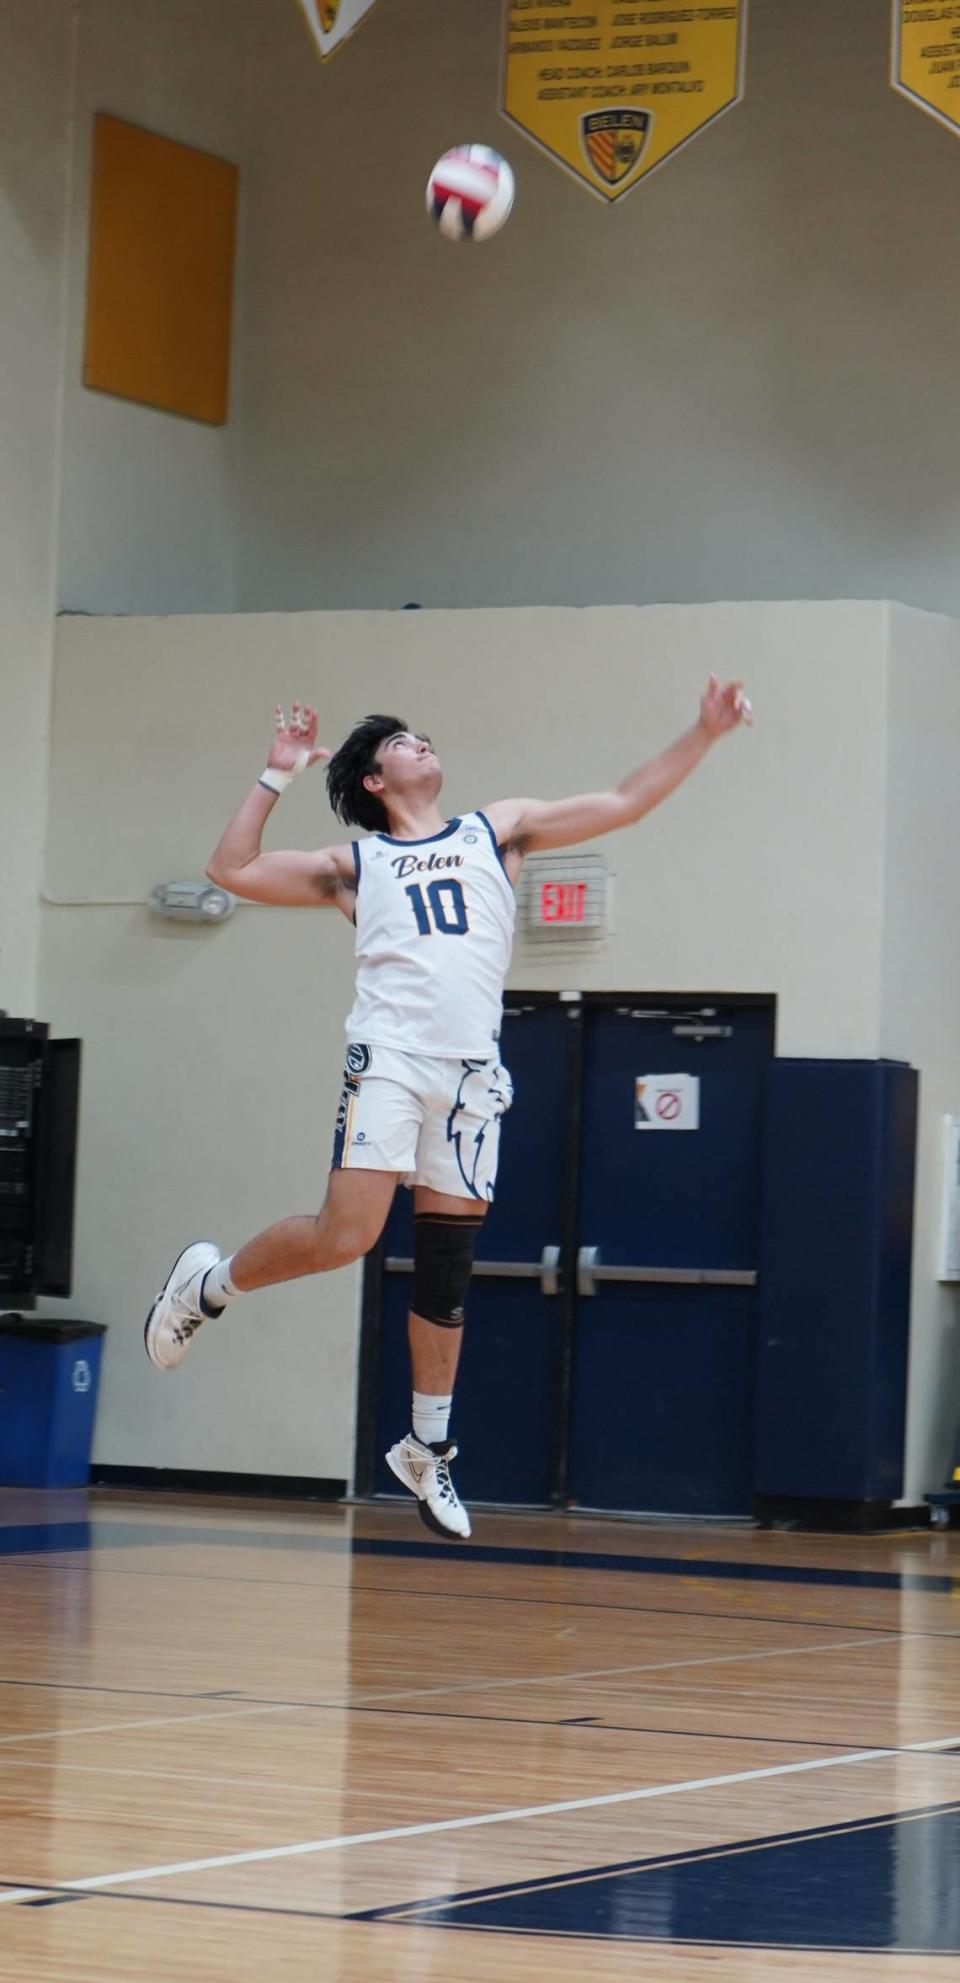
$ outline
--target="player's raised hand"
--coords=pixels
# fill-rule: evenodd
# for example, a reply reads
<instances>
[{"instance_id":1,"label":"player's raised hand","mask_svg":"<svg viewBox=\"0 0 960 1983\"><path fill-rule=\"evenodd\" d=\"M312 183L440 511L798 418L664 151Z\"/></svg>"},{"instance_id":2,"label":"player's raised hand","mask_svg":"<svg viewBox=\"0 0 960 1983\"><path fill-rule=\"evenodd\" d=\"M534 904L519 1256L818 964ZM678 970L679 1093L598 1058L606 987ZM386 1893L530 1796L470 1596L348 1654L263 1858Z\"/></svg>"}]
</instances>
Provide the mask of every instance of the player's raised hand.
<instances>
[{"instance_id":1,"label":"player's raised hand","mask_svg":"<svg viewBox=\"0 0 960 1983\"><path fill-rule=\"evenodd\" d=\"M288 724L281 705L275 707L275 737L268 759L268 766L275 770L294 774L313 765L318 761L329 759L332 754L328 748L317 745L318 715L314 708L294 702Z\"/></svg>"},{"instance_id":2,"label":"player's raised hand","mask_svg":"<svg viewBox=\"0 0 960 1983\"><path fill-rule=\"evenodd\" d=\"M711 674L700 704L700 724L713 740L741 726L752 724L752 706L744 691L743 682L735 681L721 686L717 677Z\"/></svg>"}]
</instances>

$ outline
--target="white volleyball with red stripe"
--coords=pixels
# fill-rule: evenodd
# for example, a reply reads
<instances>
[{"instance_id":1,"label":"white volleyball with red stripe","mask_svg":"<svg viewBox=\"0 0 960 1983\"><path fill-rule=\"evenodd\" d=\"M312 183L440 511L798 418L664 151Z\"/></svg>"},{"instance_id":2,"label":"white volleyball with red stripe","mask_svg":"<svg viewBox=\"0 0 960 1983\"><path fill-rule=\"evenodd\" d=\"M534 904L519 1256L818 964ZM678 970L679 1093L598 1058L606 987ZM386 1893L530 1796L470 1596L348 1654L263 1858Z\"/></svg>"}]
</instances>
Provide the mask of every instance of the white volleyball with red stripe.
<instances>
[{"instance_id":1,"label":"white volleyball with red stripe","mask_svg":"<svg viewBox=\"0 0 960 1983\"><path fill-rule=\"evenodd\" d=\"M456 147L443 154L431 172L426 191L427 210L444 236L452 240L484 240L498 232L508 217L514 201L515 183L511 167L501 155L487 146L474 144Z\"/></svg>"}]
</instances>

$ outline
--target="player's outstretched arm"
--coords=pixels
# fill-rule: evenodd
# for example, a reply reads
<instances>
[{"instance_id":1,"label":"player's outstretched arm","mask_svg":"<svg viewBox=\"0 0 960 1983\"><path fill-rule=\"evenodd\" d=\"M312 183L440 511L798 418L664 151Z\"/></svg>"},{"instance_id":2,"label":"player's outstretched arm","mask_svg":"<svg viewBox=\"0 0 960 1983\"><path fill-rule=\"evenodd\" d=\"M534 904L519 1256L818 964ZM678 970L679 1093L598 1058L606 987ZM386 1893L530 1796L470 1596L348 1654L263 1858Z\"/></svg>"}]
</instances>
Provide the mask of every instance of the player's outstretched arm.
<instances>
[{"instance_id":1,"label":"player's outstretched arm","mask_svg":"<svg viewBox=\"0 0 960 1983\"><path fill-rule=\"evenodd\" d=\"M752 711L740 681L721 686L712 674L701 702L699 720L666 749L626 776L612 789L555 800L526 799L498 801L484 809L500 845L521 854L573 845L637 822L669 796L694 772L716 740L752 720Z\"/></svg>"},{"instance_id":2,"label":"player's outstretched arm","mask_svg":"<svg viewBox=\"0 0 960 1983\"><path fill-rule=\"evenodd\" d=\"M339 906L348 914L353 913L354 867L351 847L336 847L312 851L262 852L261 843L264 826L289 780L330 755L329 750L316 744L318 721L316 711L294 703L289 726L279 706L275 712L276 733L264 774L248 795L226 829L207 866L206 874L213 882L246 900L282 906Z\"/></svg>"}]
</instances>

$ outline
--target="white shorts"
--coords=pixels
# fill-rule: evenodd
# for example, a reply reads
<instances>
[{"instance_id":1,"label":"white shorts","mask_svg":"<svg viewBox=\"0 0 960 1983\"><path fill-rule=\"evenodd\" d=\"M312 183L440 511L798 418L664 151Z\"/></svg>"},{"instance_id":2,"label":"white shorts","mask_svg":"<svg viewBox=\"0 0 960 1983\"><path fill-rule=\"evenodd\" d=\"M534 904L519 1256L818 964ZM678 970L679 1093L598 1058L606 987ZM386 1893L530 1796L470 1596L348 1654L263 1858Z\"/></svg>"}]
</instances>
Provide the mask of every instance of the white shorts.
<instances>
[{"instance_id":1,"label":"white shorts","mask_svg":"<svg viewBox=\"0 0 960 1983\"><path fill-rule=\"evenodd\" d=\"M408 1184L419 1184L443 1194L492 1202L498 1162L500 1121L514 1097L509 1072L494 1059L463 1059L427 1056L353 1042L347 1047L343 1089L338 1110L332 1161L333 1169L399 1172Z\"/></svg>"}]
</instances>

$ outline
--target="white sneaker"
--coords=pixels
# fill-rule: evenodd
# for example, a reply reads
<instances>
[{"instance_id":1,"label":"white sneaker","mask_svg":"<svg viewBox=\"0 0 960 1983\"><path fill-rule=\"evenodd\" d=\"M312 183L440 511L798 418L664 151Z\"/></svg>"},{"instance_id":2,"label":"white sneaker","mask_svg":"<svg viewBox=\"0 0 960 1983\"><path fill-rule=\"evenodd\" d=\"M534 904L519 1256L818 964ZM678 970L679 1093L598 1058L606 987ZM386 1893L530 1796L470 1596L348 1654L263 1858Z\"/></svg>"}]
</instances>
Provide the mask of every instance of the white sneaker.
<instances>
[{"instance_id":1,"label":"white sneaker","mask_svg":"<svg viewBox=\"0 0 960 1983\"><path fill-rule=\"evenodd\" d=\"M182 1361L198 1328L206 1318L200 1307L200 1289L204 1275L220 1258L219 1249L211 1242L196 1242L181 1252L163 1288L152 1305L144 1329L145 1350L152 1364L160 1371L171 1371Z\"/></svg>"},{"instance_id":2,"label":"white sneaker","mask_svg":"<svg viewBox=\"0 0 960 1983\"><path fill-rule=\"evenodd\" d=\"M446 1537L469 1538L472 1532L469 1517L454 1488L449 1471L449 1463L457 1454L457 1447L452 1442L440 1456L411 1433L390 1449L385 1456L388 1466L401 1483L417 1497L421 1518L429 1528Z\"/></svg>"}]
</instances>

